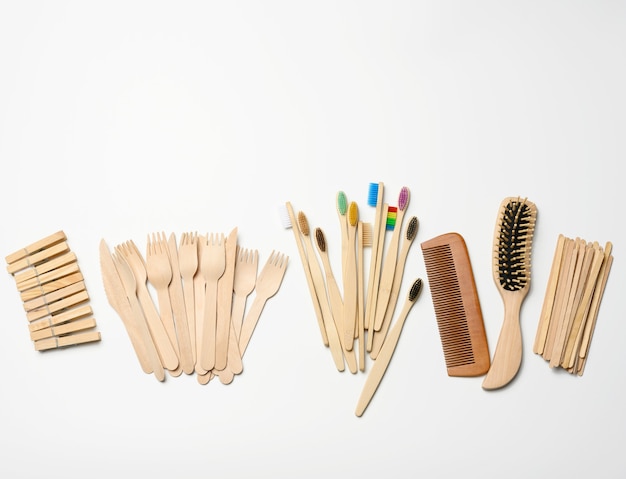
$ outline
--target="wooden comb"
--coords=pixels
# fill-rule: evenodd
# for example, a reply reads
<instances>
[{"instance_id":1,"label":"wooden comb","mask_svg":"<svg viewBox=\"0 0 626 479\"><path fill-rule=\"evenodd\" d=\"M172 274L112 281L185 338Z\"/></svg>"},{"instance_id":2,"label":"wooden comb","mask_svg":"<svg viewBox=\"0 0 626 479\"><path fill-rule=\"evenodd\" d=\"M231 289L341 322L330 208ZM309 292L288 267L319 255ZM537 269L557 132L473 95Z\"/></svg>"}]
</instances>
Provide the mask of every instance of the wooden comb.
<instances>
[{"instance_id":1,"label":"wooden comb","mask_svg":"<svg viewBox=\"0 0 626 479\"><path fill-rule=\"evenodd\" d=\"M490 366L490 356L481 309L469 256L465 242L461 235L453 232L444 234L421 243L431 295L434 307L448 375L458 377L471 377L486 374Z\"/></svg>"}]
</instances>

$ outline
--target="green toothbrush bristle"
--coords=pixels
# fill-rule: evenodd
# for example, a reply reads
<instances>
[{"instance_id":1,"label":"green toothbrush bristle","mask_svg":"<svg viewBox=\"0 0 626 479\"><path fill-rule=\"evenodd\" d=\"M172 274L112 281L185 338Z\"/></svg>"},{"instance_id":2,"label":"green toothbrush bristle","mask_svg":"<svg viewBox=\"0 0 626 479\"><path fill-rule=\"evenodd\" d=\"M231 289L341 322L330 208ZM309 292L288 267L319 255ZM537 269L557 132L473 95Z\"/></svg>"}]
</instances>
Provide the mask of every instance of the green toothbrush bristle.
<instances>
[{"instance_id":1,"label":"green toothbrush bristle","mask_svg":"<svg viewBox=\"0 0 626 479\"><path fill-rule=\"evenodd\" d=\"M348 207L347 198L344 192L340 191L337 195L337 207L340 214L340 215L344 216L346 214Z\"/></svg>"}]
</instances>

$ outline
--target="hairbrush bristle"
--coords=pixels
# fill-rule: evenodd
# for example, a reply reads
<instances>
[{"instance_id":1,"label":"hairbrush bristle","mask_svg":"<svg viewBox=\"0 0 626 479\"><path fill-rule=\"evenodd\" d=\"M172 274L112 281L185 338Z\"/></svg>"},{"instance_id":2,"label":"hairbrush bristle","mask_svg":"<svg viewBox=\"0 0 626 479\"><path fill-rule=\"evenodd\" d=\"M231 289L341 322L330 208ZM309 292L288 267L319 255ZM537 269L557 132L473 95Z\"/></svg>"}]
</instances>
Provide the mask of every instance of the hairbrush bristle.
<instances>
[{"instance_id":1,"label":"hairbrush bristle","mask_svg":"<svg viewBox=\"0 0 626 479\"><path fill-rule=\"evenodd\" d=\"M357 202L351 202L349 206L348 213L348 220L350 225L355 227L358 221L358 207L356 203Z\"/></svg>"},{"instance_id":2,"label":"hairbrush bristle","mask_svg":"<svg viewBox=\"0 0 626 479\"><path fill-rule=\"evenodd\" d=\"M388 209L387 217L386 222L386 229L390 231L392 231L395 227L395 225L397 217L397 207L392 207L391 205Z\"/></svg>"},{"instance_id":3,"label":"hairbrush bristle","mask_svg":"<svg viewBox=\"0 0 626 479\"><path fill-rule=\"evenodd\" d=\"M319 247L320 251L325 252L326 250L326 243L325 236L322 230L319 227L315 229L315 235L318 247Z\"/></svg>"},{"instance_id":4,"label":"hairbrush bristle","mask_svg":"<svg viewBox=\"0 0 626 479\"><path fill-rule=\"evenodd\" d=\"M302 234L306 236L309 236L310 232L309 224L306 216L302 211L298 213L298 222L299 228Z\"/></svg>"},{"instance_id":5,"label":"hairbrush bristle","mask_svg":"<svg viewBox=\"0 0 626 479\"><path fill-rule=\"evenodd\" d=\"M517 291L526 287L530 280L530 257L536 217L536 207L530 202L516 198L511 198L504 201L498 219L494 250L494 267L500 286L508 291Z\"/></svg>"},{"instance_id":6,"label":"hairbrush bristle","mask_svg":"<svg viewBox=\"0 0 626 479\"><path fill-rule=\"evenodd\" d=\"M409 201L409 191L407 187L403 187L400 192L398 202L398 206L400 210L404 211Z\"/></svg>"},{"instance_id":7,"label":"hairbrush bristle","mask_svg":"<svg viewBox=\"0 0 626 479\"><path fill-rule=\"evenodd\" d=\"M406 238L408 241L412 241L415 237L417 233L418 227L418 221L417 217L413 216L410 220L407 227L406 234Z\"/></svg>"},{"instance_id":8,"label":"hairbrush bristle","mask_svg":"<svg viewBox=\"0 0 626 479\"><path fill-rule=\"evenodd\" d=\"M367 202L369 206L375 207L377 206L379 185L378 183L370 183L369 188L368 194L368 198Z\"/></svg>"},{"instance_id":9,"label":"hairbrush bristle","mask_svg":"<svg viewBox=\"0 0 626 479\"><path fill-rule=\"evenodd\" d=\"M339 213L343 216L346 214L348 206L346 194L342 191L340 191L337 195L337 208Z\"/></svg>"},{"instance_id":10,"label":"hairbrush bristle","mask_svg":"<svg viewBox=\"0 0 626 479\"><path fill-rule=\"evenodd\" d=\"M362 243L364 247L371 247L373 243L372 232L372 224L367 222L363 222L365 223L361 223Z\"/></svg>"},{"instance_id":11,"label":"hairbrush bristle","mask_svg":"<svg viewBox=\"0 0 626 479\"><path fill-rule=\"evenodd\" d=\"M422 289L422 281L419 277L412 285L408 294L408 299L410 302L414 302L417 298Z\"/></svg>"}]
</instances>

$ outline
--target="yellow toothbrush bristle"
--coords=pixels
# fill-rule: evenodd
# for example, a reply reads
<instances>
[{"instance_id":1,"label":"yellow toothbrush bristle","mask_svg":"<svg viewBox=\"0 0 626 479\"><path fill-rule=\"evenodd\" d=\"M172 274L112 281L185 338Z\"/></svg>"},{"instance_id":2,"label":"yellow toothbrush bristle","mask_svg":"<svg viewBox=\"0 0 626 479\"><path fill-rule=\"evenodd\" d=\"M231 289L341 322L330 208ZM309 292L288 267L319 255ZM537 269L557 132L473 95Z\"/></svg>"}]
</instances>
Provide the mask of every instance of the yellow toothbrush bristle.
<instances>
[{"instance_id":1,"label":"yellow toothbrush bristle","mask_svg":"<svg viewBox=\"0 0 626 479\"><path fill-rule=\"evenodd\" d=\"M358 207L356 203L357 202L351 202L349 206L348 212L348 216L349 224L352 226L356 226L356 225L358 221Z\"/></svg>"}]
</instances>

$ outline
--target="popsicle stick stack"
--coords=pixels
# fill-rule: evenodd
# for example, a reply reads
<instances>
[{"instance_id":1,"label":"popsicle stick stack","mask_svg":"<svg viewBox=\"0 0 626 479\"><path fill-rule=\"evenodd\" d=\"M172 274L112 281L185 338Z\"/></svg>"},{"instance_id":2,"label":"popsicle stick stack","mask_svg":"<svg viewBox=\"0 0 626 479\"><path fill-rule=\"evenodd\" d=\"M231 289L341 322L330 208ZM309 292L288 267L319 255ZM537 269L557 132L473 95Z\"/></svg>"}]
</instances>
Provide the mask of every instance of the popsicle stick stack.
<instances>
[{"instance_id":1,"label":"popsicle stick stack","mask_svg":"<svg viewBox=\"0 0 626 479\"><path fill-rule=\"evenodd\" d=\"M109 302L122 320L144 373L153 374L160 381L165 380L165 372L174 377L182 374L195 375L199 384L206 384L217 376L222 384L230 384L243 370L243 356L265 304L279 289L287 267L288 257L274 250L258 275L258 251L240 248L237 242L237 227L227 235L213 233L205 235L194 233L183 233L178 243L174 234L167 236L163 233L148 235L145 254L130 240L117 245L110 252L103 239L100 245L100 261L105 291ZM246 303L253 292L251 303Z\"/></svg>"},{"instance_id":2,"label":"popsicle stick stack","mask_svg":"<svg viewBox=\"0 0 626 479\"><path fill-rule=\"evenodd\" d=\"M75 254L70 250L65 232L59 231L6 256L7 270L14 278L25 310L30 332L30 337L34 344L35 350L40 351L99 341L101 337L89 303L89 296Z\"/></svg>"},{"instance_id":3,"label":"popsicle stick stack","mask_svg":"<svg viewBox=\"0 0 626 479\"><path fill-rule=\"evenodd\" d=\"M549 362L550 367L560 367L572 374L582 376L587 359L590 345L596 323L600 305L613 259L612 252L612 243L607 242L603 249L597 242L588 242L579 238L572 239L559 234L534 344L533 351Z\"/></svg>"}]
</instances>

